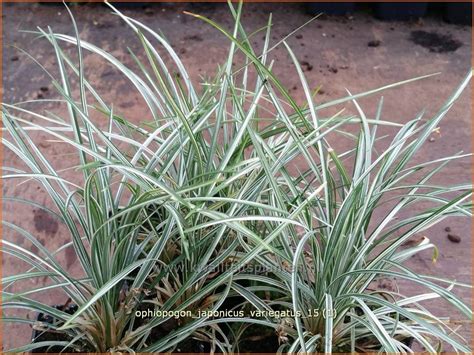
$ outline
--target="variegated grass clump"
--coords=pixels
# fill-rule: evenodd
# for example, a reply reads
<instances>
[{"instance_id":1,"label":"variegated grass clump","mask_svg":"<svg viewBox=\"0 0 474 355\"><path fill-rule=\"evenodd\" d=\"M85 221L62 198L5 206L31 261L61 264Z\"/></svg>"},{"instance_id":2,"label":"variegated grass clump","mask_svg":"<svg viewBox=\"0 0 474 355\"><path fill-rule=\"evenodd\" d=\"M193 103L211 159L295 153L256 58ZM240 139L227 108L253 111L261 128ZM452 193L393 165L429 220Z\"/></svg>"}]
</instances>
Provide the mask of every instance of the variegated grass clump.
<instances>
[{"instance_id":1,"label":"variegated grass clump","mask_svg":"<svg viewBox=\"0 0 474 355\"><path fill-rule=\"evenodd\" d=\"M419 305L420 301L441 297L472 320L472 310L450 290L454 287L471 287L432 276L414 274L403 263L412 255L435 246L426 239L410 248L400 248L409 238L449 216L471 216L471 184L448 186L430 185L430 180L452 160L466 158L466 153L413 164L413 158L470 81L471 72L438 113L428 120L418 117L402 125L382 120L382 99L375 118L367 118L356 99L422 78L414 79L318 105L293 52L283 40L270 48L270 17L262 53L256 53L240 21L243 6L228 4L236 23L231 34L209 19L196 15L229 38L228 58L213 79L196 88L179 57L165 39L147 26L113 9L120 19L127 23L143 46L143 55L131 54L140 71L134 71L106 51L80 39L73 17L76 36L55 33L51 29L35 32L54 47L59 77L49 74L68 113L64 118L29 108L29 103L3 104L4 144L27 169L20 168L10 161L3 169L3 179L35 180L41 184L54 204L56 210L44 209L67 226L66 244L58 251L47 250L32 233L11 222L3 221L4 230L18 232L39 250L34 253L12 240L3 241L3 253L31 264L27 272L3 277L3 309L9 312L21 309L52 315L57 322L41 325L45 331L60 332L65 340L28 344L12 351L58 346L71 351L110 351L151 352L172 351L181 341L192 338L209 343L212 351L238 352L239 336L251 325L269 326L278 333L282 352L328 352L367 351L410 352L405 339L412 338L430 352L436 352L444 342L459 351L470 351L467 344L446 321ZM126 77L143 99L153 120L145 125L138 125L114 112L113 103L105 101L86 78L82 52L96 53ZM306 104L298 105L282 82L273 74L268 54L279 44L285 45L305 93ZM47 134L53 141L70 146L77 154L77 181L69 181L52 164L33 138L35 133ZM247 310L244 316L228 318L199 317L138 319L136 311L146 308L164 311L220 310L232 298L240 300L236 308ZM393 277L423 287L427 292L408 298L401 292L372 290L371 283L381 277ZM34 300L35 293L60 292L79 308L72 314ZM62 251L72 245L84 275L74 278L56 259ZM379 125L398 129L384 152L375 152ZM12 293L11 288L22 279L47 277L53 284ZM332 136L354 137L352 149L338 153L329 145ZM320 116L321 110L351 103L357 114L347 116L342 110L330 117ZM271 310L292 311L295 317L250 317L249 308L270 315ZM389 201L394 205L380 221L373 218L373 212ZM33 317L21 318L7 314L2 321L27 323L39 327ZM245 265L260 266L270 272L257 274L242 270ZM431 201L435 206L419 212L411 207L422 201ZM70 44L77 48L75 59L62 48ZM357 135L347 134L346 126L360 126ZM35 202L4 196L8 200L37 206ZM231 64L238 55L243 64L237 69ZM409 208L410 218L394 218ZM172 60L169 64L159 53L158 46ZM102 122L94 122L91 115L101 113ZM161 331L171 322L173 331ZM78 87L71 87L72 79L77 79ZM415 175L418 181L408 183Z\"/></svg>"}]
</instances>

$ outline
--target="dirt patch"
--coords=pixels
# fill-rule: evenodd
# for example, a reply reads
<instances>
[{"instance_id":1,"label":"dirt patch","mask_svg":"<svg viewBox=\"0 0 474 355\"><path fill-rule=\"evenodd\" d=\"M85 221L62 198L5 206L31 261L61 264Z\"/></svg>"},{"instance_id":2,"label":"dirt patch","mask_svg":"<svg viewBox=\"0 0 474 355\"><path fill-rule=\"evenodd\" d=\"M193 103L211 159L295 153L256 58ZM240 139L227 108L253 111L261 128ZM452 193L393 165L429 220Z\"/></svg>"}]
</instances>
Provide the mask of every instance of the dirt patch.
<instances>
[{"instance_id":1,"label":"dirt patch","mask_svg":"<svg viewBox=\"0 0 474 355\"><path fill-rule=\"evenodd\" d=\"M461 241L460 235L459 237L458 235L449 233L447 236L447 237L451 242L456 243L460 243Z\"/></svg>"},{"instance_id":2,"label":"dirt patch","mask_svg":"<svg viewBox=\"0 0 474 355\"><path fill-rule=\"evenodd\" d=\"M379 40L372 40L370 41L369 41L367 45L369 46L367 47L379 47L381 45L381 41Z\"/></svg>"},{"instance_id":3,"label":"dirt patch","mask_svg":"<svg viewBox=\"0 0 474 355\"><path fill-rule=\"evenodd\" d=\"M65 251L65 256L66 264L67 268L70 268L77 260L77 255L73 247L67 247Z\"/></svg>"},{"instance_id":4,"label":"dirt patch","mask_svg":"<svg viewBox=\"0 0 474 355\"><path fill-rule=\"evenodd\" d=\"M187 35L189 36L185 36L184 39L185 40L198 42L202 42L203 40L203 38L201 36L197 35Z\"/></svg>"},{"instance_id":5,"label":"dirt patch","mask_svg":"<svg viewBox=\"0 0 474 355\"><path fill-rule=\"evenodd\" d=\"M302 60L301 65L303 69L303 71L311 71L313 69L313 65L306 61L303 61Z\"/></svg>"},{"instance_id":6,"label":"dirt patch","mask_svg":"<svg viewBox=\"0 0 474 355\"><path fill-rule=\"evenodd\" d=\"M455 39L449 34L440 34L436 32L429 32L421 30L412 31L410 36L410 40L414 43L423 47L429 49L430 52L441 53L452 52L456 50L463 45L463 43Z\"/></svg>"},{"instance_id":7,"label":"dirt patch","mask_svg":"<svg viewBox=\"0 0 474 355\"><path fill-rule=\"evenodd\" d=\"M35 229L39 232L44 232L48 234L55 234L58 230L58 222L46 212L42 210L36 210L32 213L34 213L34 225Z\"/></svg>"}]
</instances>

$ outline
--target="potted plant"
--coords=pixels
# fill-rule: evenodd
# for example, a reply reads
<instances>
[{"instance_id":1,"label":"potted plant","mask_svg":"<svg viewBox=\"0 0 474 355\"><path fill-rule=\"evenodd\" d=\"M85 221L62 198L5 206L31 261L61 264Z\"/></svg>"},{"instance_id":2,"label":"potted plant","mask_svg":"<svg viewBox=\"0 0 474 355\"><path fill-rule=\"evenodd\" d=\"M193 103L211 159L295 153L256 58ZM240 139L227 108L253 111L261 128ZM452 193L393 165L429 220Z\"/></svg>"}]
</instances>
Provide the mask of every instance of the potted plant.
<instances>
[{"instance_id":1,"label":"potted plant","mask_svg":"<svg viewBox=\"0 0 474 355\"><path fill-rule=\"evenodd\" d=\"M412 19L416 19L420 18L424 16L427 10L428 2L378 2L374 4L375 8L375 16L381 20L390 21L406 21Z\"/></svg>"},{"instance_id":2,"label":"potted plant","mask_svg":"<svg viewBox=\"0 0 474 355\"><path fill-rule=\"evenodd\" d=\"M443 5L445 6L444 13L444 18L447 22L455 24L472 26L472 2L447 2Z\"/></svg>"},{"instance_id":3,"label":"potted plant","mask_svg":"<svg viewBox=\"0 0 474 355\"><path fill-rule=\"evenodd\" d=\"M313 16L322 13L327 15L340 16L351 14L355 11L356 4L353 2L310 2L306 4L307 8L307 12Z\"/></svg>"},{"instance_id":4,"label":"potted plant","mask_svg":"<svg viewBox=\"0 0 474 355\"><path fill-rule=\"evenodd\" d=\"M228 58L215 76L197 88L174 50L162 36L112 7L121 20L128 24L143 46L143 58L132 55L139 68L136 72L106 51L78 37L39 29L37 33L54 48L59 75L51 79L65 109L61 113L39 112L36 106L3 103L3 145L16 157L3 168L3 179L38 181L47 192L54 208L16 196L4 196L11 201L40 208L66 226L68 233L64 246L54 251L46 249L31 232L10 221L2 221L7 232L18 233L36 248L28 248L11 236L2 242L3 255L29 263L30 270L2 277L3 321L29 324L34 330L34 341L9 351L74 352L248 352L258 334L262 351L409 351L411 339L433 351L438 340L464 352L470 350L442 318L418 305L418 301L440 297L472 319L471 310L450 289L469 285L412 273L403 262L413 254L436 247L426 238L409 247L402 247L409 238L446 217L455 215L470 216L471 184L444 187L428 183L450 160L466 158L462 154L411 165L412 159L469 82L471 72L439 112L426 122L419 117L402 126L382 119L380 103L375 119L367 118L356 100L423 77L316 105L297 58L285 43L308 100L299 106L273 72L269 59L270 19L262 53L255 52L241 23L242 4L228 4L236 22L231 33L208 18L193 14L226 36L230 42ZM149 109L152 120L139 125L117 113L87 79L83 57L84 50L101 57L132 82ZM76 153L76 159L71 159L72 177L57 169L35 139L38 132ZM382 277L393 277L424 286L426 293L407 297L402 292L378 289L373 283ZM329 141L348 136L345 127L356 124L361 127L351 150L336 153ZM399 129L384 152L376 156L377 126ZM80 263L82 275L72 275L57 259L68 248L72 248ZM359 114L322 116L319 110L352 102ZM36 294L61 291L65 303L56 306L35 300ZM435 204L427 210L394 220L398 213L428 199ZM50 284L19 289L22 279L47 278ZM384 203L394 203L393 209L379 220L373 217ZM173 62L166 64L156 48L162 46ZM74 45L78 60L62 49L64 44ZM244 58L237 67L232 66L239 52ZM33 317L19 313L22 308L32 312Z\"/></svg>"}]
</instances>

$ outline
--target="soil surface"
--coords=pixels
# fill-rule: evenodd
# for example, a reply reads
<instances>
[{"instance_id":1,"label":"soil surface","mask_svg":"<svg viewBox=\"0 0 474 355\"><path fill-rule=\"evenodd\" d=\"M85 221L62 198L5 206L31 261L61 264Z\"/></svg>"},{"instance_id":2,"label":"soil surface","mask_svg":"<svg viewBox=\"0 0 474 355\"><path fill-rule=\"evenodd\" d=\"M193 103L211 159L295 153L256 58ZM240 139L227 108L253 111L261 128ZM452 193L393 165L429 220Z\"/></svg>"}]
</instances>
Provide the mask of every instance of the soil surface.
<instances>
[{"instance_id":1,"label":"soil surface","mask_svg":"<svg viewBox=\"0 0 474 355\"><path fill-rule=\"evenodd\" d=\"M458 85L471 67L471 28L447 24L435 17L426 17L422 23L383 23L364 13L357 13L350 17L316 19L287 40L301 63L311 87L320 87L316 100L319 104L346 95L346 89L356 93L417 76L434 73L441 74L384 93L383 119L402 123L412 119L426 107L425 117L431 117ZM47 31L48 24L56 31L73 35L73 28L66 10L62 5L6 4L3 11L4 57L4 98L7 103L41 98L52 99L58 96L47 75L18 48L26 50L57 77L57 71L52 49L47 43L19 30L35 30L38 25ZM122 9L125 13L143 22L155 30L161 30L180 55L192 78L197 84L202 76L214 74L227 55L228 42L224 36L199 20L184 14L183 10L202 14L219 22L226 28L231 28L232 20L225 4L181 4L163 3ZM471 253L471 222L466 219L450 218L423 233L439 246L439 260L433 264L431 252L423 253L410 260L409 265L418 273L439 275L470 283L472 274ZM105 49L124 62L134 64L126 49L141 53L141 46L132 31L102 4L71 6L82 38ZM137 123L148 118L147 109L127 80L96 56L86 53L87 78L106 101L115 103L113 108ZM457 153L471 151L471 91L467 90L441 123L441 135L434 134L417 160L422 161ZM300 4L281 3L277 4L247 4L242 20L249 33L266 25L269 13L273 13L273 27L272 44L310 19ZM64 227L41 210L5 203L3 207L4 219L16 223L31 232L50 250L54 250L69 240ZM304 92L284 46L280 46L272 52L275 72L299 102L304 102ZM44 191L36 184L14 184L10 182L4 185L4 196L21 196L52 206ZM451 163L436 183L448 185L471 180L471 164L468 159ZM58 169L71 166L70 151L39 136L40 146ZM28 326L6 325L3 332L6 349L30 342L31 330ZM442 302L431 301L426 306L454 319L453 326L465 323L463 334L470 339L469 323ZM74 275L80 272L74 253L67 248L59 259ZM7 275L24 270L27 265L3 257L3 274ZM359 101L369 116L374 114L379 96ZM65 303L63 295L49 294L36 297L51 304ZM458 289L457 293L469 303L471 298L469 289ZM13 166L13 155L5 151L4 166ZM263 48L262 33L252 39L256 48ZM25 280L29 287L42 285L44 280ZM393 280L380 280L379 288L392 287ZM19 240L20 236L7 232L3 237L8 240ZM335 150L347 148L346 142L334 145ZM403 289L404 294L414 294L418 289ZM25 239L22 247L35 249ZM67 171L66 176L72 177L77 172ZM55 104L50 103L48 109L54 110ZM349 113L354 108L347 104Z\"/></svg>"}]
</instances>

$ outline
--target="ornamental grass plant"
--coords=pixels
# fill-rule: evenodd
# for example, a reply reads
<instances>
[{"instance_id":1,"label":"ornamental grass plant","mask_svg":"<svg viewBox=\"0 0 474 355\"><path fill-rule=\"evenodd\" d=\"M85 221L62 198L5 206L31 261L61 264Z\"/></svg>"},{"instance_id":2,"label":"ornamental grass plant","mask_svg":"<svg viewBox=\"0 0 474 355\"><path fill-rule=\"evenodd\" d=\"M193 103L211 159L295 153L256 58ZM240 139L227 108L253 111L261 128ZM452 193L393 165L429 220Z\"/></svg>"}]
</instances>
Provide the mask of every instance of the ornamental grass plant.
<instances>
[{"instance_id":1,"label":"ornamental grass plant","mask_svg":"<svg viewBox=\"0 0 474 355\"><path fill-rule=\"evenodd\" d=\"M3 322L29 323L37 335L33 342L9 351L125 352L204 351L231 353L241 351L243 335L249 332L266 332L277 339L276 352L412 352L411 340L433 354L447 345L459 352L470 352L469 345L445 319L421 304L437 297L472 320L471 307L455 295L452 289L471 285L413 272L404 264L412 255L431 248L436 259L437 249L426 237L407 247L405 242L449 216L471 217L472 185L468 182L449 187L430 182L453 160L469 158L465 153L414 163L419 151L471 80L471 71L432 118L421 114L403 125L384 120L382 98L373 117L368 117L357 100L430 76L416 78L316 105L313 91L290 47L283 40L270 46L271 16L265 29L263 52L257 52L241 22L242 4L229 4L235 27L229 32L208 18L189 13L229 38L228 57L212 77L194 84L177 54L162 35L109 5L120 20L126 23L142 46L142 53L129 52L137 71L104 50L81 39L71 13L75 35L57 33L50 27L31 32L54 49L57 73L48 73L67 115L61 116L41 110L41 101L2 104L3 145L17 160L5 163L2 178L25 183L38 182L47 193L55 209L14 196L3 196L19 208L25 204L41 209L66 226L65 244L59 250L48 250L31 231L3 219L4 234L18 233L36 247L32 251L10 237L3 240L2 253L30 265L26 272L2 277ZM101 57L130 81L145 103L153 120L138 125L114 111L116 103L105 100L86 76L85 52ZM299 105L273 71L269 54L277 46L285 47L305 94L306 102ZM76 154L68 171L76 171L72 180L54 166L36 140L36 132L46 136L55 144L68 145ZM81 267L81 276L72 275L57 259L68 247L72 247ZM67 308L34 300L37 293L63 293ZM47 285L17 291L15 285L30 278L47 278ZM384 276L401 281L395 290L378 290L373 283ZM335 151L330 141L339 137L349 138L354 143L348 151ZM425 291L408 297L404 289L415 284ZM379 127L390 127L395 133L389 137L379 134ZM381 152L375 148L379 141L388 143ZM337 113L325 117L321 112L332 108ZM30 316L20 317L17 311L27 309ZM351 106L356 112L348 115L343 107ZM149 311L163 316L141 317ZM412 207L427 202L423 211ZM64 48L75 47L74 56Z\"/></svg>"}]
</instances>

